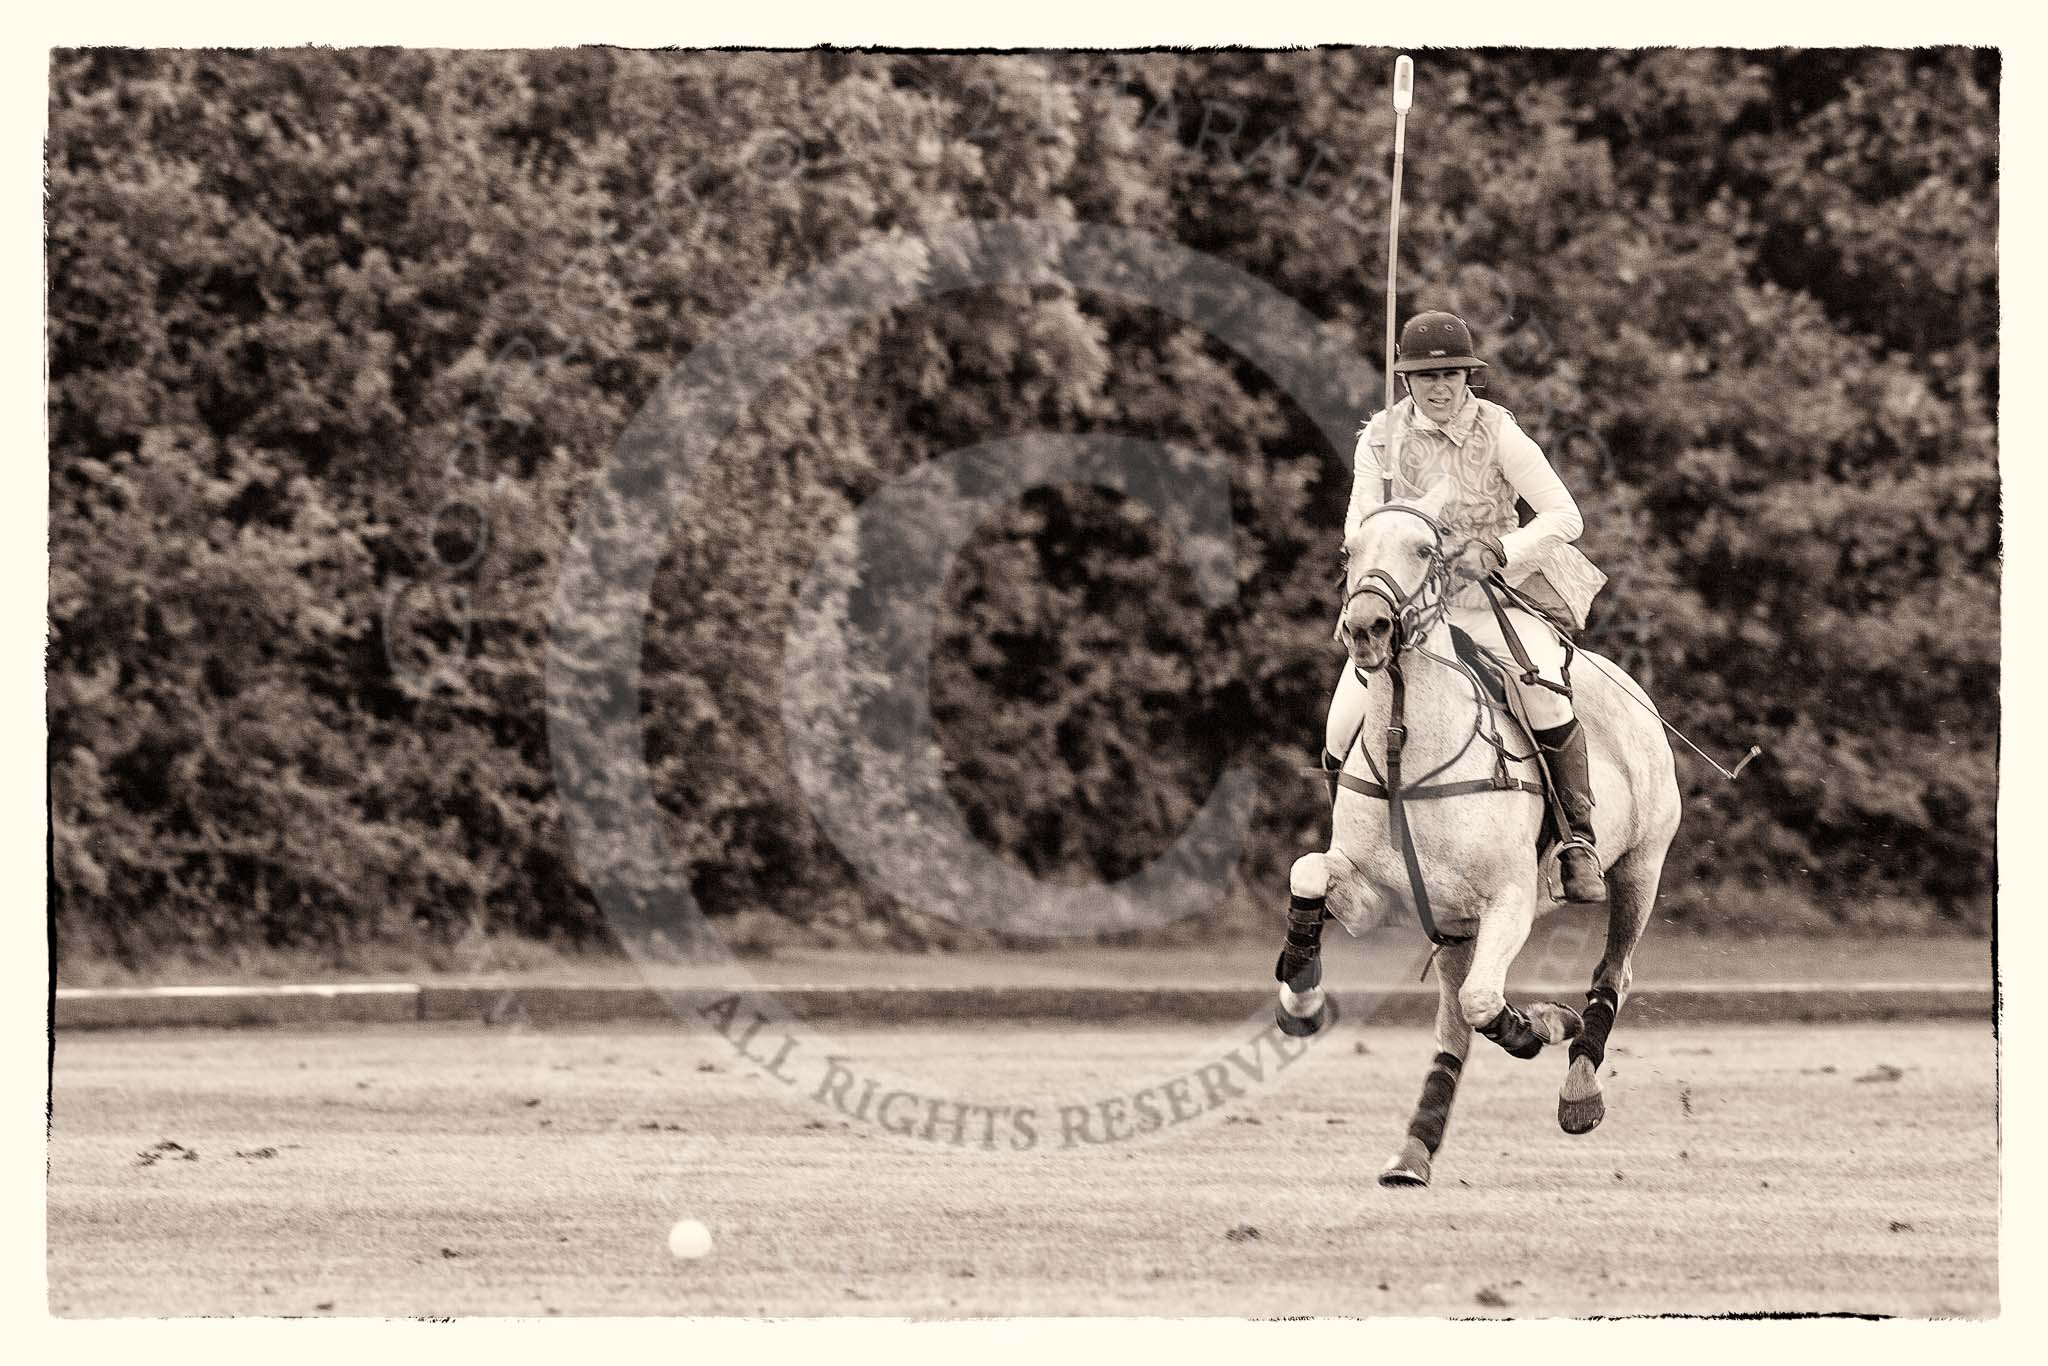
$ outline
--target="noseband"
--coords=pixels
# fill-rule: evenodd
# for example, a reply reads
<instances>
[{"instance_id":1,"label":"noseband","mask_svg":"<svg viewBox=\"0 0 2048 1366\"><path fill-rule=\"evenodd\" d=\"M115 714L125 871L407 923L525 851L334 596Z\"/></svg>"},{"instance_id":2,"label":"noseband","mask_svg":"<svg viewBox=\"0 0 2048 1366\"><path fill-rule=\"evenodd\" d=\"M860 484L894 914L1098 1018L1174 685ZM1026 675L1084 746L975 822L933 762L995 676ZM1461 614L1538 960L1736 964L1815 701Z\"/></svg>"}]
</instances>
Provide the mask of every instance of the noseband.
<instances>
[{"instance_id":1,"label":"noseband","mask_svg":"<svg viewBox=\"0 0 2048 1366\"><path fill-rule=\"evenodd\" d=\"M1388 512L1404 512L1422 519L1430 528L1435 539L1428 568L1414 590L1404 593L1397 582L1384 569L1376 567L1365 572L1346 598L1340 615L1348 617L1349 603L1366 594L1378 595L1387 603L1394 623L1388 662L1412 646L1420 643L1448 609L1449 564L1442 548L1447 528L1433 517L1411 506L1394 502L1368 512L1361 522ZM1425 601L1433 588L1435 592L1434 601Z\"/></svg>"}]
</instances>

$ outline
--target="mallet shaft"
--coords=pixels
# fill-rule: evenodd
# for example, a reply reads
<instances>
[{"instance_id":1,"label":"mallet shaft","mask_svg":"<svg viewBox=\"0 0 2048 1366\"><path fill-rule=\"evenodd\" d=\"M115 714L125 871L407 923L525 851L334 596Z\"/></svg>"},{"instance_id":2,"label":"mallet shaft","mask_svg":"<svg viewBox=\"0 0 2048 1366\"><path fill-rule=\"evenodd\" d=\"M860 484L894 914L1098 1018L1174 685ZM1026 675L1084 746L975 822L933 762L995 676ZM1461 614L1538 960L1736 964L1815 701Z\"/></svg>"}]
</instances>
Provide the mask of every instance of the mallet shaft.
<instances>
[{"instance_id":1,"label":"mallet shaft","mask_svg":"<svg viewBox=\"0 0 2048 1366\"><path fill-rule=\"evenodd\" d=\"M1396 312L1399 218L1405 144L1405 120L1413 98L1413 61L1403 54L1396 61L1393 90L1395 126L1388 246L1385 313L1384 382L1384 410L1391 411L1395 401L1393 370L1396 344Z\"/></svg>"}]
</instances>

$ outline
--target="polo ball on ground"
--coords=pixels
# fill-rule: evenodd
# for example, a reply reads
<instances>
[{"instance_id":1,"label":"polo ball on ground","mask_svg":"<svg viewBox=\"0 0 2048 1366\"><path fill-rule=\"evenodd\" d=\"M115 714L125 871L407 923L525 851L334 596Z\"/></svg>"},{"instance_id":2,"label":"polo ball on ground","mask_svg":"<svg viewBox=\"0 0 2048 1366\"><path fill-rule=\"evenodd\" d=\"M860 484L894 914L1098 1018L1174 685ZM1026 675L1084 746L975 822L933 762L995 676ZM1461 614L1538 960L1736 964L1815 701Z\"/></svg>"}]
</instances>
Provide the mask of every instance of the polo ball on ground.
<instances>
[{"instance_id":1,"label":"polo ball on ground","mask_svg":"<svg viewBox=\"0 0 2048 1366\"><path fill-rule=\"evenodd\" d=\"M712 1248L711 1234L704 1224L696 1220L684 1219L676 1222L669 1232L668 1245L673 1255L682 1259L694 1259L704 1257Z\"/></svg>"}]
</instances>

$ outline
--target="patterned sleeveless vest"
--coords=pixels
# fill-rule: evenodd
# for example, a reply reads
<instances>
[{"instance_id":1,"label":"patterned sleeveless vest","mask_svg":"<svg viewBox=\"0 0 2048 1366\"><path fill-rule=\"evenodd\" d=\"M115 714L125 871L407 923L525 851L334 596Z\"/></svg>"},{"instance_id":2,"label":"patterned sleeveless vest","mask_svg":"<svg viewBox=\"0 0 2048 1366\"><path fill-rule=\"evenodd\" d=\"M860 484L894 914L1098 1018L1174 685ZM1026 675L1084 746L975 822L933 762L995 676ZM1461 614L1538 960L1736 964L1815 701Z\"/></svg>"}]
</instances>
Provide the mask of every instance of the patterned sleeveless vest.
<instances>
[{"instance_id":1,"label":"patterned sleeveless vest","mask_svg":"<svg viewBox=\"0 0 2048 1366\"><path fill-rule=\"evenodd\" d=\"M1364 437L1383 473L1392 477L1393 497L1420 498L1441 479L1449 478L1453 487L1442 514L1444 522L1460 536L1503 536L1519 527L1515 492L1494 454L1503 425L1514 420L1506 408L1474 395L1472 405L1452 422L1453 433L1436 426L1425 428L1413 422L1413 399L1403 399L1392 410L1396 438L1394 460L1388 460L1385 411L1374 416ZM1592 600L1608 578L1571 544L1556 541L1506 571L1507 581L1541 603L1553 597L1564 606L1575 626L1583 630ZM1470 585L1452 599L1453 608L1487 610L1486 598L1476 585Z\"/></svg>"}]
</instances>

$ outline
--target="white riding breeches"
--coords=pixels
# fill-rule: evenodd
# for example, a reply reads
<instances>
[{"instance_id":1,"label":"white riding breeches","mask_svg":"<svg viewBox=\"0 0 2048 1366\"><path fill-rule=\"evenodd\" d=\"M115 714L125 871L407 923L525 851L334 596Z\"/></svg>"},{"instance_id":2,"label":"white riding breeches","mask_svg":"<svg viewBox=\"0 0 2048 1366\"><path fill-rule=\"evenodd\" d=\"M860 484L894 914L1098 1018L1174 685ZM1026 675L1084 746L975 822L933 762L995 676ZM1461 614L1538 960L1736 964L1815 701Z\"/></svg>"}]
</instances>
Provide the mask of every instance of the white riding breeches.
<instances>
[{"instance_id":1,"label":"white riding breeches","mask_svg":"<svg viewBox=\"0 0 2048 1366\"><path fill-rule=\"evenodd\" d=\"M1575 715L1569 698L1548 688L1519 685L1513 653L1491 608L1483 604L1475 608L1452 608L1449 621L1509 664L1508 685L1516 690L1518 703L1534 728L1541 730L1565 724ZM1327 714L1325 749L1342 758L1357 733L1364 710L1367 690L1348 661L1344 665ZM1508 607L1506 613L1527 655L1543 678L1562 683L1566 650L1553 627L1520 608Z\"/></svg>"}]
</instances>

